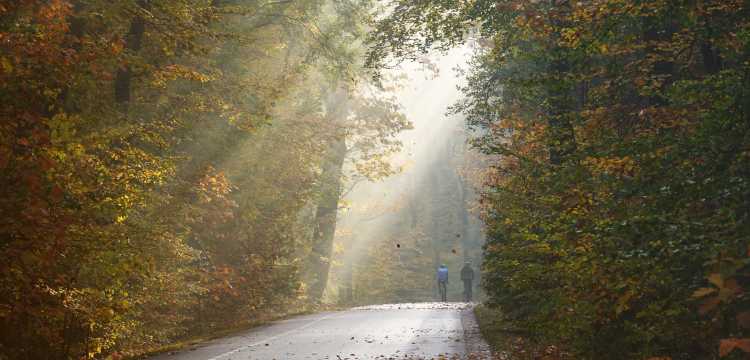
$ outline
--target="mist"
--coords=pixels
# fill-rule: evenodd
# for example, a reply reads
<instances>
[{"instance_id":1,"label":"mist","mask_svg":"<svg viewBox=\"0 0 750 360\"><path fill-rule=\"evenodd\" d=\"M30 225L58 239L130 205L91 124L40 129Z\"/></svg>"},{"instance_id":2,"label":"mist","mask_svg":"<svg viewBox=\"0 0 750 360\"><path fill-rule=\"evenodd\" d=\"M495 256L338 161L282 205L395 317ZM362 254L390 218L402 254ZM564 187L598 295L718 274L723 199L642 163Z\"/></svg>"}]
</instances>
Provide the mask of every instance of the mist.
<instances>
[{"instance_id":1,"label":"mist","mask_svg":"<svg viewBox=\"0 0 750 360\"><path fill-rule=\"evenodd\" d=\"M476 200L475 192L467 182L465 168L472 165L465 121L461 115L450 113L449 107L461 99L462 94L459 88L465 81L459 69L466 66L471 50L465 46L444 53L438 52L429 54L419 61L402 63L398 68L388 70L385 74L397 83L393 95L402 112L414 127L401 133L395 138L403 144L401 150L389 159L398 173L378 181L365 181L349 184L351 190L343 197L337 223L337 234L334 240L333 277L327 291L327 298L330 302L365 304L411 301L431 301L437 298L435 274L438 265L446 263L455 275L466 260L477 270L481 263L482 228L475 214L469 214L469 209ZM458 301L462 298L458 277L454 275L449 291L450 297Z\"/></svg>"}]
</instances>

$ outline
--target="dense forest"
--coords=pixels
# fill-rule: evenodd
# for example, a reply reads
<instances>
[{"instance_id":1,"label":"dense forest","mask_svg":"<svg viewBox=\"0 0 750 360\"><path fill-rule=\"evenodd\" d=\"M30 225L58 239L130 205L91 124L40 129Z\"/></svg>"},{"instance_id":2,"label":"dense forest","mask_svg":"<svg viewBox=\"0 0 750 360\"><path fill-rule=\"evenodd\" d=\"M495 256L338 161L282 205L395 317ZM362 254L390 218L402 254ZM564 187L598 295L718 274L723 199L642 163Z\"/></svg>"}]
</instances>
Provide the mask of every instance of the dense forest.
<instances>
[{"instance_id":1,"label":"dense forest","mask_svg":"<svg viewBox=\"0 0 750 360\"><path fill-rule=\"evenodd\" d=\"M477 135L472 143L493 159L482 195L482 214L488 233L482 274L489 304L500 308L509 329L563 348L577 359L682 359L745 358L750 352L750 200L750 3L740 0L672 1L668 0L526 1L402 1L391 2L391 14L380 19L370 39L368 65L377 69L405 59L416 59L429 49L446 49L468 41L479 44L467 73L466 98L454 105L454 111L464 114Z\"/></svg>"},{"instance_id":2,"label":"dense forest","mask_svg":"<svg viewBox=\"0 0 750 360\"><path fill-rule=\"evenodd\" d=\"M346 178L378 179L393 173L386 158L401 146L393 135L411 126L388 96L363 74L363 35L373 5L367 1L185 1L13 0L0 3L0 212L0 359L86 358L135 354L190 336L238 326L292 311L302 311L320 302L327 281L339 198Z\"/></svg>"},{"instance_id":3,"label":"dense forest","mask_svg":"<svg viewBox=\"0 0 750 360\"><path fill-rule=\"evenodd\" d=\"M465 262L481 270L481 299L509 334L522 334L532 344L575 359L743 359L750 356L750 8L748 0L95 0L0 0L0 359L79 359L135 357L183 341L261 323L276 317L338 305L431 301L436 298L435 267L445 262L454 272ZM432 118L444 137L427 139L429 146L419 157L405 158L404 134L414 128L399 96L399 66L408 63L432 67L428 54L467 48L460 100L437 98L413 111ZM448 300L459 301L462 285L452 277ZM441 124L439 114L449 107L451 116Z\"/></svg>"}]
</instances>

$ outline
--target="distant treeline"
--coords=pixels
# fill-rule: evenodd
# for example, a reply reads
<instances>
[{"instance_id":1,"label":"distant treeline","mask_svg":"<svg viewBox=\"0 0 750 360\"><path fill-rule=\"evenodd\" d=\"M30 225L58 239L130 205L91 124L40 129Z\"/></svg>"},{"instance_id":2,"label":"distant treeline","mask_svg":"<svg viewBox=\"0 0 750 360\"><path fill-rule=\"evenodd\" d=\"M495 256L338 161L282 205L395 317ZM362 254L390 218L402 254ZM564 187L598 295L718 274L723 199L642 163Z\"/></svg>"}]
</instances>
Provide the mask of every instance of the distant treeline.
<instances>
[{"instance_id":1,"label":"distant treeline","mask_svg":"<svg viewBox=\"0 0 750 360\"><path fill-rule=\"evenodd\" d=\"M750 3L741 0L671 1L658 0L544 1L421 1L395 0L392 15L380 20L370 42L369 65L376 69L394 59L414 58L427 49L469 42L477 50L468 72L467 98L454 108L465 115L478 134L474 145L496 159L484 188L483 214L489 233L483 268L484 284L492 305L500 306L508 323L546 344L556 344L579 359L682 359L745 358L750 352L750 102Z\"/></svg>"},{"instance_id":2,"label":"distant treeline","mask_svg":"<svg viewBox=\"0 0 750 360\"><path fill-rule=\"evenodd\" d=\"M341 183L351 176L380 178L393 172L383 158L400 146L392 136L410 126L390 100L374 87L364 92L361 39L373 5L367 1L161 0L26 0L0 2L0 310L0 359L75 359L136 354L185 337L260 320L319 302L327 281Z\"/></svg>"}]
</instances>

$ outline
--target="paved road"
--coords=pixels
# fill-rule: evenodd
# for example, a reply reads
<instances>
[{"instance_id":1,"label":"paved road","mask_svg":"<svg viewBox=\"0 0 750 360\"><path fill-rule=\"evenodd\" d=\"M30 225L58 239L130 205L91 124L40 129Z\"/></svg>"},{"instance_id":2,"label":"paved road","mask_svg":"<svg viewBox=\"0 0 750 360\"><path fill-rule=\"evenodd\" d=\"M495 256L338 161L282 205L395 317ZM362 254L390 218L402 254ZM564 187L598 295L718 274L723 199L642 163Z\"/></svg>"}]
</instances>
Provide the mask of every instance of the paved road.
<instances>
[{"instance_id":1,"label":"paved road","mask_svg":"<svg viewBox=\"0 0 750 360\"><path fill-rule=\"evenodd\" d=\"M156 356L150 360L228 360L251 359L307 359L311 360L324 359L336 360L343 359L453 359L480 358L467 355L483 349L474 327L473 315L469 305L464 303L420 303L371 306L351 309L346 311L330 312L296 317L281 321L234 336L215 340L181 352Z\"/></svg>"}]
</instances>

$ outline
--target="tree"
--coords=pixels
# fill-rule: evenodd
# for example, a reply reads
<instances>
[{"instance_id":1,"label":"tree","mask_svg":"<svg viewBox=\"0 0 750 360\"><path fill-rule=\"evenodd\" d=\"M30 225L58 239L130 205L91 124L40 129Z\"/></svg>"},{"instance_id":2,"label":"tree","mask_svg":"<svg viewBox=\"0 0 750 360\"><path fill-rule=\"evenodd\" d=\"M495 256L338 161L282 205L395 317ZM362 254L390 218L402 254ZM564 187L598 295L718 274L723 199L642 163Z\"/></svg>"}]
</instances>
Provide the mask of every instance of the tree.
<instances>
[{"instance_id":1,"label":"tree","mask_svg":"<svg viewBox=\"0 0 750 360\"><path fill-rule=\"evenodd\" d=\"M497 159L485 187L483 212L489 233L483 269L484 285L492 304L502 307L508 320L544 341L562 343L581 358L630 358L634 357L711 358L742 353L746 330L742 322L745 267L738 262L747 256L747 209L740 199L747 190L747 107L741 98L746 95L748 43L745 33L747 7L741 2L688 3L623 1L565 2L476 1L467 3L397 1L392 12L377 24L368 63L376 68L394 59L410 58L431 47L448 47L469 39L482 45L472 62L465 100L456 106L480 132L474 144Z\"/></svg>"},{"instance_id":2,"label":"tree","mask_svg":"<svg viewBox=\"0 0 750 360\"><path fill-rule=\"evenodd\" d=\"M9 358L93 358L115 353L134 355L178 339L304 307L301 271L311 223L303 221L305 210L319 199L322 163L335 127L324 117L326 94L316 80L340 74L337 86L351 86L357 57L336 34L343 36L328 20L331 9L339 6L356 10L359 2L297 1L72 1L0 2L0 96L4 121L0 128L1 203L0 254L5 260L0 267L0 353ZM363 17L346 18L355 28Z\"/></svg>"}]
</instances>

